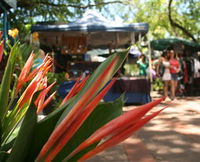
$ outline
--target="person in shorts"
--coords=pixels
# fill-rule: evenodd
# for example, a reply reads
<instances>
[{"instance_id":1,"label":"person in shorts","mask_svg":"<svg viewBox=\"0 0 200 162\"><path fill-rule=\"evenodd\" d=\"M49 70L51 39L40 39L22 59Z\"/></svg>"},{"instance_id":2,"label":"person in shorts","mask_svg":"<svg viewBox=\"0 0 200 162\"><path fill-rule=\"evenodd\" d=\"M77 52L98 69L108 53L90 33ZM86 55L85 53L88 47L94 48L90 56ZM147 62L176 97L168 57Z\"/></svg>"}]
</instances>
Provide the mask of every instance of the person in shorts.
<instances>
[{"instance_id":1,"label":"person in shorts","mask_svg":"<svg viewBox=\"0 0 200 162\"><path fill-rule=\"evenodd\" d=\"M178 73L180 70L180 65L176 55L174 51L172 49L170 52L170 59L169 63L170 61L170 65L171 81L171 98L173 101L176 97L176 91L178 83Z\"/></svg>"},{"instance_id":2,"label":"person in shorts","mask_svg":"<svg viewBox=\"0 0 200 162\"><path fill-rule=\"evenodd\" d=\"M171 99L168 96L168 92L169 86L171 82L170 64L169 60L170 58L169 51L164 51L160 59L159 60L157 68L157 73L159 77L161 77L164 84L163 90L164 92L164 96L166 97L166 101ZM162 67L162 72L163 70L162 74L159 73L161 69Z\"/></svg>"}]
</instances>

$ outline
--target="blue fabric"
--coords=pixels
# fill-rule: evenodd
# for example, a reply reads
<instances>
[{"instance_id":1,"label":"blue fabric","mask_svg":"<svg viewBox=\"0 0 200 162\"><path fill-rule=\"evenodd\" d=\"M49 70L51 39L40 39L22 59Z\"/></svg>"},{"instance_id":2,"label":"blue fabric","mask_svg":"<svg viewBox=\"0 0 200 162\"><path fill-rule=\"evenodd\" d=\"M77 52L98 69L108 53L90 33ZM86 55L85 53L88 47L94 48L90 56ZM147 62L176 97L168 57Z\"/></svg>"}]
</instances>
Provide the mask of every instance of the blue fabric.
<instances>
[{"instance_id":1,"label":"blue fabric","mask_svg":"<svg viewBox=\"0 0 200 162\"><path fill-rule=\"evenodd\" d=\"M125 96L125 103L128 104L143 104L147 103L151 101L151 97L150 94L146 93L138 92L124 92ZM112 87L109 91L104 97L104 101L106 102L110 102L115 100L123 94L121 93L119 93L115 92L113 88L115 87Z\"/></svg>"},{"instance_id":2,"label":"blue fabric","mask_svg":"<svg viewBox=\"0 0 200 162\"><path fill-rule=\"evenodd\" d=\"M151 99L150 95L142 93L125 93L125 103L128 104L143 104L147 103L151 101ZM109 91L104 98L105 103L106 102L110 102L115 100L119 97L120 97L121 94L119 93L114 93L111 91Z\"/></svg>"},{"instance_id":3,"label":"blue fabric","mask_svg":"<svg viewBox=\"0 0 200 162\"><path fill-rule=\"evenodd\" d=\"M140 93L136 92L137 93L130 92L132 93L125 93L125 103L128 104L143 104L147 103L151 101L151 98L149 94L144 93ZM58 91L58 95L63 98L67 95L75 83L75 81L67 81L65 82L64 82L59 86ZM103 98L105 102L110 102L115 100L123 94L121 93L119 93L113 92L113 86L107 94L106 94L104 98Z\"/></svg>"},{"instance_id":4,"label":"blue fabric","mask_svg":"<svg viewBox=\"0 0 200 162\"><path fill-rule=\"evenodd\" d=\"M64 98L69 92L75 83L75 81L65 81L67 82L63 82L63 83L59 85L58 90L58 95L62 98Z\"/></svg>"}]
</instances>

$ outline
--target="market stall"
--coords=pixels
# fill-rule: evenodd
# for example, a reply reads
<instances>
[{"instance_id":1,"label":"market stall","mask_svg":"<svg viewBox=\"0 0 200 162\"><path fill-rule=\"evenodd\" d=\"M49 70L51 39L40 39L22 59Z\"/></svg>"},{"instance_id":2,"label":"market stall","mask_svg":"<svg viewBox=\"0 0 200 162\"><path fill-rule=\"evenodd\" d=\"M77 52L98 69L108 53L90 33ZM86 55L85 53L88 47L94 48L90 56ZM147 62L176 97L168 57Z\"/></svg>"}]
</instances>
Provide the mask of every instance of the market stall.
<instances>
[{"instance_id":1,"label":"market stall","mask_svg":"<svg viewBox=\"0 0 200 162\"><path fill-rule=\"evenodd\" d=\"M45 50L46 47L53 50L55 54L55 61L57 65L57 72L64 71L68 72L73 80L83 72L92 73L101 62L96 61L86 60L87 52L92 49L107 49L109 54L110 54L117 49L125 49L138 40L147 33L148 29L148 23L142 23L124 24L117 22L113 22L107 19L95 11L89 10L83 16L83 17L72 23L67 24L39 25L32 25L32 32L33 34L37 32L39 36L40 47ZM150 101L150 93L148 90L143 93L143 88L137 90L132 86L132 91L126 93L136 94L140 94L144 95L146 99L140 100L142 99L135 100L135 96L128 97L130 102L137 103L146 103ZM112 88L110 92L112 92L112 97L116 94L118 95L124 92L128 89L123 89L123 85L120 92L115 92L116 88ZM135 80L128 77L126 79L118 77L118 80L124 81L120 85L126 84L130 81L132 82ZM137 78L135 83L140 83L140 78ZM69 87L68 90L72 86L70 81ZM111 98L106 101L110 101L115 98ZM115 83L118 84L118 81ZM62 91L65 93L63 89Z\"/></svg>"}]
</instances>

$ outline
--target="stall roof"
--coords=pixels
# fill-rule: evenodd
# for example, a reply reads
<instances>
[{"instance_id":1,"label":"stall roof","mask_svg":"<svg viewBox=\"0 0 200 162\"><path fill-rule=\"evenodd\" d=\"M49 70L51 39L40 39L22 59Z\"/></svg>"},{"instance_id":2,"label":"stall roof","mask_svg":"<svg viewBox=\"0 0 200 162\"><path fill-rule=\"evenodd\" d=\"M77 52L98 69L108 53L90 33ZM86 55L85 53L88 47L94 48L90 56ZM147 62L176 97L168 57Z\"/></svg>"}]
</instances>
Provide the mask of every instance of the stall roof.
<instances>
[{"instance_id":1,"label":"stall roof","mask_svg":"<svg viewBox=\"0 0 200 162\"><path fill-rule=\"evenodd\" d=\"M157 50L162 51L167 49L172 48L177 44L182 44L188 47L193 49L193 51L199 51L200 49L200 44L190 41L182 39L176 38L169 38L167 39L163 39L155 40L151 41L151 47L155 50Z\"/></svg>"},{"instance_id":2,"label":"stall roof","mask_svg":"<svg viewBox=\"0 0 200 162\"><path fill-rule=\"evenodd\" d=\"M98 31L115 32L141 32L146 33L148 30L148 24L146 23L141 23L125 24L111 21L107 19L100 14L93 10L88 10L83 16L83 17L74 22L66 24L54 25L33 25L32 28L32 32L45 31L77 31L94 32Z\"/></svg>"},{"instance_id":3,"label":"stall roof","mask_svg":"<svg viewBox=\"0 0 200 162\"><path fill-rule=\"evenodd\" d=\"M87 39L87 45L88 49L93 49L98 48L105 49L112 46L112 48L125 48L130 45L132 41L137 41L140 37L145 35L148 31L148 23L141 23L125 24L111 21L107 19L97 12L92 10L87 10L83 17L79 19L72 23L55 25L32 25L32 32L38 32L40 37L40 43L47 45L51 47L59 46L63 46L61 37L78 36L84 35Z\"/></svg>"}]
</instances>

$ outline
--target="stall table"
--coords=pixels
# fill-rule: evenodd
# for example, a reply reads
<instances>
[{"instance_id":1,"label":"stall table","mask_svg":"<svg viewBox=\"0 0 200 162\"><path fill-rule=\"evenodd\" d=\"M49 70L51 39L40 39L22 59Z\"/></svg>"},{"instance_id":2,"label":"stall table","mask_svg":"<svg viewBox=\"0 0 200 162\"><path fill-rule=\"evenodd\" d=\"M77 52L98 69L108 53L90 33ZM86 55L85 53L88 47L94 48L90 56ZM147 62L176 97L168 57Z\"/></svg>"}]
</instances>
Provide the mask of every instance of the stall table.
<instances>
[{"instance_id":1,"label":"stall table","mask_svg":"<svg viewBox=\"0 0 200 162\"><path fill-rule=\"evenodd\" d=\"M150 82L148 79L142 78L136 78L132 77L130 78L125 77L117 79L115 83L108 93L106 95L104 98L105 103L106 102L113 101L118 98L118 97L124 93L125 97L125 103L128 104L143 104L147 103L151 101L150 90Z\"/></svg>"},{"instance_id":2,"label":"stall table","mask_svg":"<svg viewBox=\"0 0 200 162\"><path fill-rule=\"evenodd\" d=\"M148 79L142 78L129 78L126 77L122 78L118 78L111 89L109 91L105 96L104 98L103 98L105 102L110 102L115 100L123 94L125 95L125 103L128 104L143 104L147 103L151 101L150 90L150 82ZM70 81L67 81L60 85L59 89L58 87L58 92L61 97L64 98L66 95L68 93L75 83L74 79Z\"/></svg>"}]
</instances>

